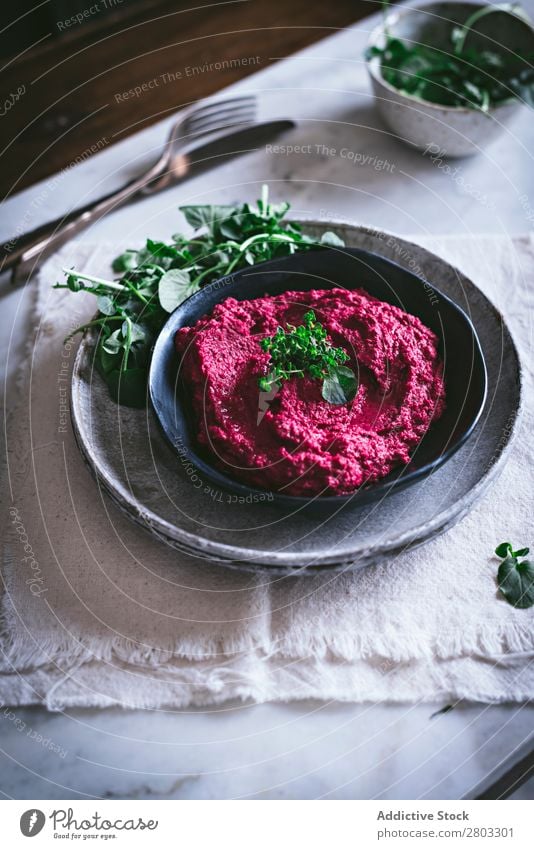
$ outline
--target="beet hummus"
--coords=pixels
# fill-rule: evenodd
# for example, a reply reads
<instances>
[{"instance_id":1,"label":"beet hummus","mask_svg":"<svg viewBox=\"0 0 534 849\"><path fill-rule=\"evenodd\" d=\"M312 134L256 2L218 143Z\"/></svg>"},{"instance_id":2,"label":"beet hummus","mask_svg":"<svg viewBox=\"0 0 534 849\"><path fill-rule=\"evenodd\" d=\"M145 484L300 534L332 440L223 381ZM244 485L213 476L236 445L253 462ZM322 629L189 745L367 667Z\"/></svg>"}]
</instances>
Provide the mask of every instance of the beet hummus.
<instances>
[{"instance_id":1,"label":"beet hummus","mask_svg":"<svg viewBox=\"0 0 534 849\"><path fill-rule=\"evenodd\" d=\"M445 393L436 335L416 317L371 296L363 290L339 289L296 291L244 301L229 298L191 327L181 329L176 335L176 347L181 357L181 372L198 428L198 444L221 471L250 485L294 495L347 495L363 484L379 480L397 466L410 462L410 451L418 444L432 422L443 413ZM359 375L359 388L352 403L334 405L322 398L320 381L307 376L286 380L270 394L260 392L258 380L269 371L270 356L259 346L262 338L273 335L279 326L300 325L307 310L313 310L335 346L342 347L350 357L346 364Z\"/></svg>"}]
</instances>

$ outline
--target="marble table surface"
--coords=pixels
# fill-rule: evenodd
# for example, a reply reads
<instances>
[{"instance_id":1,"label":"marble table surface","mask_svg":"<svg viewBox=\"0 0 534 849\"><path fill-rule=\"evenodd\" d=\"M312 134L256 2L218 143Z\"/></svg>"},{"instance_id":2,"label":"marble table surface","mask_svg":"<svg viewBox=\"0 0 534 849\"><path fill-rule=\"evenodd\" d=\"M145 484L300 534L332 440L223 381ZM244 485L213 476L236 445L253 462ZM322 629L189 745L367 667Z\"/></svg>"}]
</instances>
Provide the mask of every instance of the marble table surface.
<instances>
[{"instance_id":1,"label":"marble table surface","mask_svg":"<svg viewBox=\"0 0 534 849\"><path fill-rule=\"evenodd\" d=\"M0 708L1 794L14 798L456 798L473 793L473 788L507 758L520 758L532 736L534 707L520 704L486 705L461 703L448 712L430 716L444 705L351 704L302 702L290 704L228 704L213 710L164 711L76 710L50 714L39 708ZM178 204L256 199L262 182L269 182L275 199L291 199L296 216L343 219L409 235L490 233L516 235L533 228L534 216L534 120L525 108L502 136L477 157L449 163L406 148L389 134L376 115L361 55L373 19L338 33L290 59L271 57L274 64L231 89L257 92L263 115L283 114L298 118L298 127L280 143L301 147L292 153L271 149L259 151L159 195L118 211L93 227L83 238L134 247L148 235L165 238L177 230ZM4 241L121 184L154 157L166 134L169 119L91 157L86 161L7 200L0 231ZM6 277L0 280L1 361L5 368L8 399L24 347L28 292L10 289ZM532 798L532 782L515 795Z\"/></svg>"}]
</instances>

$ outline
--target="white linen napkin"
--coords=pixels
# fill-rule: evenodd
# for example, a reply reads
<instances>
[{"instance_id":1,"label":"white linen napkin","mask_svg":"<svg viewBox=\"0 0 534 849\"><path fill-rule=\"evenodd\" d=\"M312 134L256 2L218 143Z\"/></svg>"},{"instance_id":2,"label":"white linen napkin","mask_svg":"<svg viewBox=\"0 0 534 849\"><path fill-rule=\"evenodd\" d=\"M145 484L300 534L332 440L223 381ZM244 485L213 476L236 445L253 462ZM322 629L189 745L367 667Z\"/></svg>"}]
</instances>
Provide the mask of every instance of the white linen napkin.
<instances>
[{"instance_id":1,"label":"white linen napkin","mask_svg":"<svg viewBox=\"0 0 534 849\"><path fill-rule=\"evenodd\" d=\"M285 700L305 698L409 701L464 698L485 701L522 700L534 697L534 610L515 610L504 601L495 584L497 562L491 551L504 538L524 547L531 542L533 444L530 435L533 409L532 368L528 323L534 303L534 241L529 237L518 239L449 237L419 240L469 275L504 312L524 359L526 405L520 433L503 474L469 516L440 538L384 564L353 573L270 579L267 573L239 574L216 565L202 565L160 544L125 519L99 490L79 455L69 426L67 386L77 342L64 346L64 336L95 311L92 297L51 290L62 263L106 274L110 270L99 266L99 251L91 245L70 246L46 265L36 286L35 325L20 383L20 400L8 419L9 501L5 511L1 640L0 699L4 704L44 704L51 709L78 706L160 707L215 704L226 699Z\"/></svg>"}]
</instances>

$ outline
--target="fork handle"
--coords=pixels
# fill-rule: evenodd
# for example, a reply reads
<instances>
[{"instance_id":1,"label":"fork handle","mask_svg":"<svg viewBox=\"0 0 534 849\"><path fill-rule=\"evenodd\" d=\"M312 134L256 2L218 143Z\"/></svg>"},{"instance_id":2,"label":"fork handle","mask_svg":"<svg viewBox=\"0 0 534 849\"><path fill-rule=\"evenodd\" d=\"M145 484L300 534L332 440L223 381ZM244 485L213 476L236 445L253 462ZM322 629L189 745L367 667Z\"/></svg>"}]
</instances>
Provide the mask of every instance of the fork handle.
<instances>
[{"instance_id":1,"label":"fork handle","mask_svg":"<svg viewBox=\"0 0 534 849\"><path fill-rule=\"evenodd\" d=\"M132 199L152 180L162 172L158 162L154 167L141 176L130 181L122 187L65 215L38 227L31 231L3 244L0 255L0 273L13 267L12 283L15 283L71 238L89 226L104 215Z\"/></svg>"}]
</instances>

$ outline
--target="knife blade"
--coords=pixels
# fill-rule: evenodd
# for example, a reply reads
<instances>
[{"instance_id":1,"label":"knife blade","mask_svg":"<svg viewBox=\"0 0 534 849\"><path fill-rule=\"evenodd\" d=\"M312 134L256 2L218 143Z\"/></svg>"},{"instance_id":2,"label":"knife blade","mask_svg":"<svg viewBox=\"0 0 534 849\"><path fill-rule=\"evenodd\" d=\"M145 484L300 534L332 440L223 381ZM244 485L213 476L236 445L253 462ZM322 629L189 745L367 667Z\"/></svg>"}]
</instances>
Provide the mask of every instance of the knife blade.
<instances>
[{"instance_id":1,"label":"knife blade","mask_svg":"<svg viewBox=\"0 0 534 849\"><path fill-rule=\"evenodd\" d=\"M157 177L141 190L141 194L146 195L153 194L179 182L183 181L211 168L223 164L221 160L228 161L234 157L258 150L271 140L295 127L295 122L289 119L285 119L249 125L221 136L214 137L179 154L179 167L169 169L164 175Z\"/></svg>"}]
</instances>

